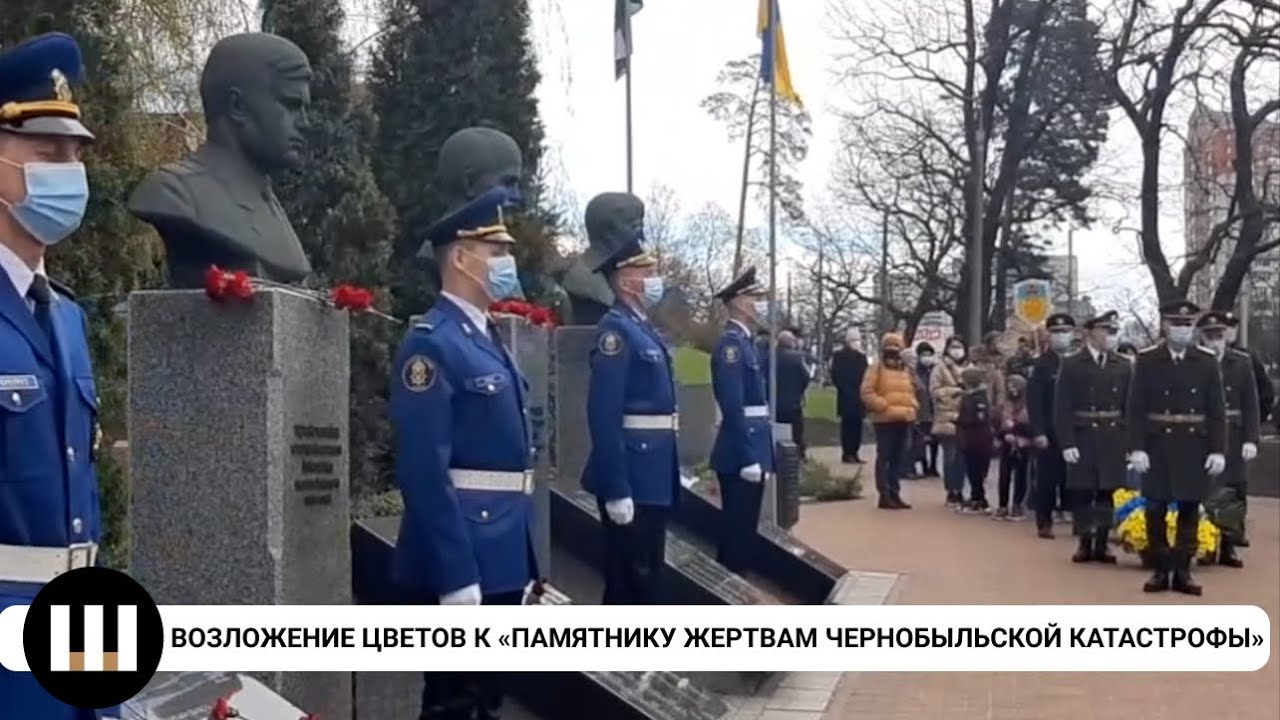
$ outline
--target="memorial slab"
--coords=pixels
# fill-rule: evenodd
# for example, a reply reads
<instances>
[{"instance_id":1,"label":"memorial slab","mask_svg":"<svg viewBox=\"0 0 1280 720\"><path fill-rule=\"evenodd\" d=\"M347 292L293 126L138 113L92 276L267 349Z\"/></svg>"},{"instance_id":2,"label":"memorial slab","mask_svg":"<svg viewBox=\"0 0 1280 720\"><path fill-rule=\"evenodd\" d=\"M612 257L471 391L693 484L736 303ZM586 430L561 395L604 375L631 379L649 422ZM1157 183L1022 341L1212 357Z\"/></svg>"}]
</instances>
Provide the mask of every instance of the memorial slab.
<instances>
[{"instance_id":1,"label":"memorial slab","mask_svg":"<svg viewBox=\"0 0 1280 720\"><path fill-rule=\"evenodd\" d=\"M143 291L129 298L129 455L131 546L130 571L160 604L271 604L314 605L350 603L348 448L349 331L347 315L290 291L264 288L244 303L217 304L200 291ZM273 691L323 717L350 718L351 692L350 673L276 673L258 675Z\"/></svg>"}]
</instances>

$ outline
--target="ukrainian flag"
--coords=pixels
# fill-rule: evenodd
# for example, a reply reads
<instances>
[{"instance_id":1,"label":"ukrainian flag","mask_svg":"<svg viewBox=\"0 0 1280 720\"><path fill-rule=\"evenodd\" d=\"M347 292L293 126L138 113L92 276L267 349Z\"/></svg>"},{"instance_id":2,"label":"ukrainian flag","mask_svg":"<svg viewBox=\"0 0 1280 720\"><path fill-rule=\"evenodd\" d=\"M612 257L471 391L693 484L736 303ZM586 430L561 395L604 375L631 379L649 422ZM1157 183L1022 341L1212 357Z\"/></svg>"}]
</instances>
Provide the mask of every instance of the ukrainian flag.
<instances>
[{"instance_id":1,"label":"ukrainian flag","mask_svg":"<svg viewBox=\"0 0 1280 720\"><path fill-rule=\"evenodd\" d=\"M773 87L778 96L798 106L802 105L801 99L792 85L786 51L785 41L777 0L759 0L758 13L758 33L762 40L761 77L763 81Z\"/></svg>"}]
</instances>

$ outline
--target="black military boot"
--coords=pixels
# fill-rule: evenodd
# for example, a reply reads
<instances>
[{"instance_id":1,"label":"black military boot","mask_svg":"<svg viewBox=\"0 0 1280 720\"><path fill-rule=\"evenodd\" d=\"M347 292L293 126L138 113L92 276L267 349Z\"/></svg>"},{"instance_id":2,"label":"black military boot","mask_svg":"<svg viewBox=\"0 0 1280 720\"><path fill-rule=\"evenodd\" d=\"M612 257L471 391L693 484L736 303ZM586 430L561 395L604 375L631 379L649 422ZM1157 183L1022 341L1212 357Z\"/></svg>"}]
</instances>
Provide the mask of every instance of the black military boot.
<instances>
[{"instance_id":1,"label":"black military boot","mask_svg":"<svg viewBox=\"0 0 1280 720\"><path fill-rule=\"evenodd\" d=\"M1055 536L1053 532L1051 521L1047 523L1042 521L1037 523L1037 534L1039 538L1046 539L1054 539Z\"/></svg>"},{"instance_id":2,"label":"black military boot","mask_svg":"<svg viewBox=\"0 0 1280 720\"><path fill-rule=\"evenodd\" d=\"M1236 543L1231 539L1224 536L1221 540L1218 561L1218 563L1224 566L1238 569L1243 568L1244 564L1242 560L1236 555L1235 551Z\"/></svg>"},{"instance_id":3,"label":"black military boot","mask_svg":"<svg viewBox=\"0 0 1280 720\"><path fill-rule=\"evenodd\" d=\"M1174 556L1175 562L1171 584L1171 588L1175 591L1187 595L1198 596L1202 595L1202 587L1193 580L1190 569L1190 555L1183 551L1176 551Z\"/></svg>"},{"instance_id":4,"label":"black military boot","mask_svg":"<svg viewBox=\"0 0 1280 720\"><path fill-rule=\"evenodd\" d=\"M1161 556L1151 552L1150 559L1150 564L1154 571L1152 575L1146 582L1143 587L1143 592L1150 593L1164 592L1170 590L1170 575L1168 567L1168 560L1167 556Z\"/></svg>"},{"instance_id":5,"label":"black military boot","mask_svg":"<svg viewBox=\"0 0 1280 720\"><path fill-rule=\"evenodd\" d=\"M1105 528L1097 531L1094 537L1093 552L1093 560L1105 564L1116 564L1117 560L1116 556L1109 551L1109 533Z\"/></svg>"},{"instance_id":6,"label":"black military boot","mask_svg":"<svg viewBox=\"0 0 1280 720\"><path fill-rule=\"evenodd\" d=\"M1093 540L1091 534L1087 532L1080 532L1078 547L1071 559L1073 563L1085 563L1090 562L1094 559Z\"/></svg>"}]
</instances>

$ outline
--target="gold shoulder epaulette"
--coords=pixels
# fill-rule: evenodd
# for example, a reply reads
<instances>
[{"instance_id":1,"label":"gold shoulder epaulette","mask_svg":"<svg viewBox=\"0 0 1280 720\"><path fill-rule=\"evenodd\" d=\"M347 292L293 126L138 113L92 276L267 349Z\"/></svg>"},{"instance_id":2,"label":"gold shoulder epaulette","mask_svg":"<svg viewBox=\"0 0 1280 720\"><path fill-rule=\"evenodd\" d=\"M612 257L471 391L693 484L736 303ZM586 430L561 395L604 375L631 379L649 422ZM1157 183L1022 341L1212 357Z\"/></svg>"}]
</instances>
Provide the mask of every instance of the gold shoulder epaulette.
<instances>
[{"instance_id":1,"label":"gold shoulder epaulette","mask_svg":"<svg viewBox=\"0 0 1280 720\"><path fill-rule=\"evenodd\" d=\"M1216 352L1212 349L1208 347L1201 345L1196 345L1196 348L1205 353L1216 357Z\"/></svg>"},{"instance_id":2,"label":"gold shoulder epaulette","mask_svg":"<svg viewBox=\"0 0 1280 720\"><path fill-rule=\"evenodd\" d=\"M1163 346L1156 344L1158 345L1153 345L1143 349L1139 350L1139 354L1144 354L1152 352L1162 347Z\"/></svg>"}]
</instances>

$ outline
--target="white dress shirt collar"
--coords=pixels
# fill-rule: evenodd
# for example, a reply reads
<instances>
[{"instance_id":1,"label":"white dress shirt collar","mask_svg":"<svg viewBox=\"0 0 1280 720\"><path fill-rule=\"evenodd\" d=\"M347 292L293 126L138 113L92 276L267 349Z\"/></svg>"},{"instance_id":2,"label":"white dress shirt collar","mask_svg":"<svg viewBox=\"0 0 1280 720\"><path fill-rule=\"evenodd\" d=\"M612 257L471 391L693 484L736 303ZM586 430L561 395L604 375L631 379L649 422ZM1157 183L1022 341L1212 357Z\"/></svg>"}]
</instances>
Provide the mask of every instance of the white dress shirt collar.
<instances>
[{"instance_id":1,"label":"white dress shirt collar","mask_svg":"<svg viewBox=\"0 0 1280 720\"><path fill-rule=\"evenodd\" d=\"M729 322L738 326L748 338L751 337L752 333L745 323L733 318L729 318Z\"/></svg>"},{"instance_id":2,"label":"white dress shirt collar","mask_svg":"<svg viewBox=\"0 0 1280 720\"><path fill-rule=\"evenodd\" d=\"M1182 360L1185 354L1185 349L1180 351L1175 349L1172 345L1167 345L1172 359L1176 361Z\"/></svg>"},{"instance_id":3,"label":"white dress shirt collar","mask_svg":"<svg viewBox=\"0 0 1280 720\"><path fill-rule=\"evenodd\" d=\"M488 335L488 326L490 319L486 311L479 308L470 302L448 291L442 291L442 296L448 299L461 309L477 330Z\"/></svg>"},{"instance_id":4,"label":"white dress shirt collar","mask_svg":"<svg viewBox=\"0 0 1280 720\"><path fill-rule=\"evenodd\" d=\"M6 245L0 243L0 265L14 286L19 296L25 298L36 275L46 275L44 261L42 257L34 270Z\"/></svg>"}]
</instances>

